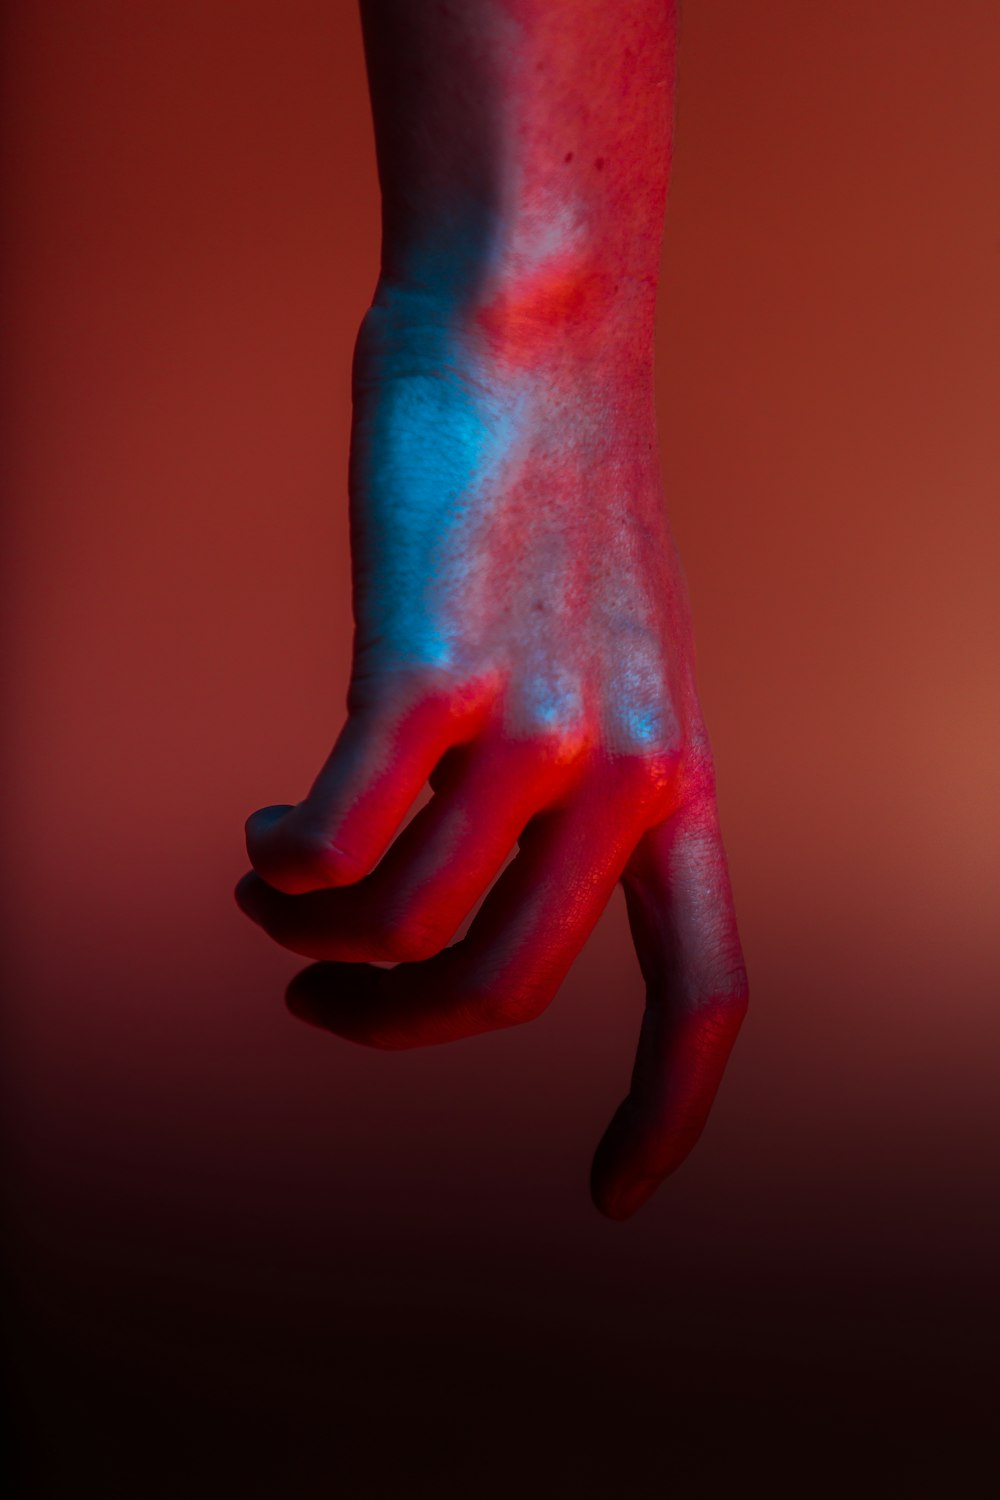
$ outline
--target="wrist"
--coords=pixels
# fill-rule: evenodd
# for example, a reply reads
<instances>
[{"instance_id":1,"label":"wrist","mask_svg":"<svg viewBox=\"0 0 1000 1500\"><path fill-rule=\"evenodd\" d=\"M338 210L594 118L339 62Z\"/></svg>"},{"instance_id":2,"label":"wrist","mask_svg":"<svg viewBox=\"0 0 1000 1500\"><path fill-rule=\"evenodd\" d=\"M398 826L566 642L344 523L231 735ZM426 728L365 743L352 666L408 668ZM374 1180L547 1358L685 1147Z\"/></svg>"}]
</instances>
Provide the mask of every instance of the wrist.
<instances>
[{"instance_id":1,"label":"wrist","mask_svg":"<svg viewBox=\"0 0 1000 1500\"><path fill-rule=\"evenodd\" d=\"M652 383L656 277L619 273L583 256L554 256L532 263L523 257L495 258L468 275L450 274L443 263L435 277L382 275L359 335L355 373L411 373L414 357L420 361L421 373L430 373L429 366L462 368L481 362L498 374L533 370L556 377L587 373L589 379L613 380L632 388Z\"/></svg>"}]
</instances>

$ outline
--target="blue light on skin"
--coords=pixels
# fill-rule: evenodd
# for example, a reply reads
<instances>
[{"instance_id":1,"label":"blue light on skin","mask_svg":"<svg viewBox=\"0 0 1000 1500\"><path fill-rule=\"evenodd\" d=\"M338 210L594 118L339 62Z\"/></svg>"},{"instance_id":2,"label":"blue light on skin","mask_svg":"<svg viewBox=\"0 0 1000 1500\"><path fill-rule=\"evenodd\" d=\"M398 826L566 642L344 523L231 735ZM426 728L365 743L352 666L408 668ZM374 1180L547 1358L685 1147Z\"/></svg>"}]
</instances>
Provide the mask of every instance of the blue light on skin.
<instances>
[{"instance_id":1,"label":"blue light on skin","mask_svg":"<svg viewBox=\"0 0 1000 1500\"><path fill-rule=\"evenodd\" d=\"M621 731L627 749L633 753L653 753L659 751L665 743L664 734L664 716L661 706L649 707L650 708L628 707L621 716Z\"/></svg>"},{"instance_id":2,"label":"blue light on skin","mask_svg":"<svg viewBox=\"0 0 1000 1500\"><path fill-rule=\"evenodd\" d=\"M499 305L514 328L539 331L549 313L560 324L565 315L566 252L573 252L577 226L569 209L543 217L534 227L532 254L522 244L514 257L526 277L523 297L499 296L499 262L512 256L486 211L469 214L464 244L457 233L405 257L405 280L383 278L359 336L355 365L355 415L351 466L352 542L357 620L355 672L374 675L414 666L455 667L482 642L478 631L496 602L500 574L513 601L521 546L531 547L534 577L545 576L548 606L565 618L558 595L575 568L573 562L539 569L539 548L565 548L562 518L550 504L548 525L530 497L530 529L522 534L511 523L510 497L523 478L550 497L579 491L585 480L579 469L580 429L589 405L575 386L562 392L551 368L532 370L530 361L497 360L491 338L470 310ZM526 716L539 726L581 723L579 662L572 683L542 685L551 672L542 623L525 608L515 613L518 667ZM553 446L547 436L541 446L549 473L536 472L539 427L550 421L556 412L563 444L553 475ZM495 516L506 512L506 537L486 540ZM549 309L551 283L560 295ZM566 422L578 426L571 443ZM603 428L597 408L589 416Z\"/></svg>"},{"instance_id":3,"label":"blue light on skin","mask_svg":"<svg viewBox=\"0 0 1000 1500\"><path fill-rule=\"evenodd\" d=\"M474 593L478 581L469 575L479 552L473 542L509 486L523 450L529 400L525 380L485 369L466 327L469 309L481 295L498 244L498 228L486 205L469 207L462 222L426 246L410 247L400 279L382 281L359 334L354 373L355 411L351 461L352 550L361 667L382 671L416 664L445 668L454 664L455 651L469 642L471 620L462 621L462 595Z\"/></svg>"},{"instance_id":4,"label":"blue light on skin","mask_svg":"<svg viewBox=\"0 0 1000 1500\"><path fill-rule=\"evenodd\" d=\"M504 490L520 451L525 396L490 372L488 387L463 327L467 310L480 298L502 231L490 178L480 183L480 198L460 198L452 205L440 205L428 234L417 221L405 246L393 239L393 257L360 328L354 366L354 429L351 447L351 539L356 627L355 670L378 672L412 666L451 667L463 641L456 634L463 594L471 594L485 582L470 575L478 555L473 542ZM466 598L463 637L468 639L472 598Z\"/></svg>"},{"instance_id":5,"label":"blue light on skin","mask_svg":"<svg viewBox=\"0 0 1000 1500\"><path fill-rule=\"evenodd\" d=\"M375 652L381 669L414 663L447 668L455 654L452 622L464 591L473 585L467 571L477 552L469 543L505 490L500 472L516 463L525 401L513 391L507 403L481 389L455 368L453 353L450 367L442 360L436 373L387 373L366 391L356 406L352 459L352 523L359 633L365 651ZM421 362L434 360L434 351L421 347ZM452 536L460 527L470 534L456 543Z\"/></svg>"},{"instance_id":6,"label":"blue light on skin","mask_svg":"<svg viewBox=\"0 0 1000 1500\"><path fill-rule=\"evenodd\" d=\"M642 638L645 633L633 626L619 642L609 680L613 685L610 707L611 722L608 726L609 743L621 753L643 756L662 753L666 749L680 744L681 735L662 653L650 637Z\"/></svg>"}]
</instances>

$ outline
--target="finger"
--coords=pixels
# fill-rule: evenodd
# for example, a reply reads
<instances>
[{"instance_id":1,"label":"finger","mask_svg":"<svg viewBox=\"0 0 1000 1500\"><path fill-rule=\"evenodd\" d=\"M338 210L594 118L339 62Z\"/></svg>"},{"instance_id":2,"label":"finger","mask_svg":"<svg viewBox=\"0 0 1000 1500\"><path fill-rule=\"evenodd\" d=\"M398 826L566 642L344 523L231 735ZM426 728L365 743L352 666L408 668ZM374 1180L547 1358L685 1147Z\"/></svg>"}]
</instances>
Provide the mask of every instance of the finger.
<instances>
[{"instance_id":1,"label":"finger","mask_svg":"<svg viewBox=\"0 0 1000 1500\"><path fill-rule=\"evenodd\" d=\"M438 794L407 825L371 874L353 886L292 896L276 891L252 874L237 886L237 902L275 941L299 954L329 961L355 962L424 960L441 951L497 875L532 816L557 796L570 771L562 759L541 752L535 742L514 742L496 737L463 749L461 756L431 775Z\"/></svg>"},{"instance_id":2,"label":"finger","mask_svg":"<svg viewBox=\"0 0 1000 1500\"><path fill-rule=\"evenodd\" d=\"M245 827L249 861L264 881L280 892L294 894L350 884L366 875L378 861L442 755L450 746L475 734L488 708L483 695L439 691L417 695L412 692L400 702L387 696L375 705L352 713L306 799L293 807L268 807L250 816Z\"/></svg>"},{"instance_id":3,"label":"finger","mask_svg":"<svg viewBox=\"0 0 1000 1500\"><path fill-rule=\"evenodd\" d=\"M696 806L686 807L644 836L623 877L631 929L648 993L630 1092L617 1111L595 1154L591 1182L595 1204L615 1220L630 1217L686 1156L702 1131L747 1007L747 983L714 801L708 799Z\"/></svg>"},{"instance_id":4,"label":"finger","mask_svg":"<svg viewBox=\"0 0 1000 1500\"><path fill-rule=\"evenodd\" d=\"M519 854L498 879L463 941L421 964L403 964L390 971L358 965L319 964L295 978L287 995L291 1010L301 1018L354 1041L382 1048L405 1048L445 1042L530 1020L549 1003L609 899L643 824L635 800L608 797L601 801L585 799L536 819L521 837Z\"/></svg>"}]
</instances>

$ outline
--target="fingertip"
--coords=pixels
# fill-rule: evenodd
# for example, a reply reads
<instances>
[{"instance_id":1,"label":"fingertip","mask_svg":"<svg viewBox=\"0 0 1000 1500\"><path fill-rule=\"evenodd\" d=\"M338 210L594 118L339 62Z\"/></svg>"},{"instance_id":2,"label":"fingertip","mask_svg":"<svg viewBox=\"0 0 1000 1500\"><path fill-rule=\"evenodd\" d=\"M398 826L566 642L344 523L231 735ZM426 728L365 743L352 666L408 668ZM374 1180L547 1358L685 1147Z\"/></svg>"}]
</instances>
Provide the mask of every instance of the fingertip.
<instances>
[{"instance_id":1,"label":"fingertip","mask_svg":"<svg viewBox=\"0 0 1000 1500\"><path fill-rule=\"evenodd\" d=\"M285 999L286 1007L293 1016L311 1026L369 1046L386 1045L377 1037L379 1005L387 972L368 964L321 961L308 967L295 976L286 988Z\"/></svg>"},{"instance_id":2,"label":"fingertip","mask_svg":"<svg viewBox=\"0 0 1000 1500\"><path fill-rule=\"evenodd\" d=\"M318 1029L328 1029L323 1023L319 1001L323 990L322 981L324 971L330 966L318 963L302 971L293 978L287 987L285 995L286 1008L298 1020Z\"/></svg>"},{"instance_id":3,"label":"fingertip","mask_svg":"<svg viewBox=\"0 0 1000 1500\"><path fill-rule=\"evenodd\" d=\"M258 896L259 890L263 883L258 875L253 870L245 874L238 882L234 889L234 898L239 909L250 918L256 920L258 907Z\"/></svg>"},{"instance_id":4,"label":"fingertip","mask_svg":"<svg viewBox=\"0 0 1000 1500\"><path fill-rule=\"evenodd\" d=\"M590 1180L591 1197L597 1209L606 1217L616 1222L624 1222L639 1208L660 1180L645 1178L635 1171L634 1131L630 1128L631 1102L627 1097L619 1107L597 1147L591 1167ZM647 1192L638 1191L643 1182L651 1182Z\"/></svg>"},{"instance_id":5,"label":"fingertip","mask_svg":"<svg viewBox=\"0 0 1000 1500\"><path fill-rule=\"evenodd\" d=\"M590 1187L594 1204L606 1217L619 1222L629 1219L649 1200L658 1188L688 1157L700 1134L700 1128L685 1128L683 1123L675 1119L671 1125L651 1117L632 1095L628 1095L618 1108L596 1150L591 1169Z\"/></svg>"},{"instance_id":6,"label":"fingertip","mask_svg":"<svg viewBox=\"0 0 1000 1500\"><path fill-rule=\"evenodd\" d=\"M333 841L324 825L316 820L304 803L294 805L276 805L260 809L248 818L246 824L247 853L255 870L272 887L286 895L296 895L358 883L370 870L373 859L361 858L340 847Z\"/></svg>"},{"instance_id":7,"label":"fingertip","mask_svg":"<svg viewBox=\"0 0 1000 1500\"><path fill-rule=\"evenodd\" d=\"M260 808L251 813L245 821L244 829L249 851L250 844L258 838L293 810L293 804L275 804Z\"/></svg>"},{"instance_id":8,"label":"fingertip","mask_svg":"<svg viewBox=\"0 0 1000 1500\"><path fill-rule=\"evenodd\" d=\"M592 1183L592 1197L596 1207L606 1217L615 1222L626 1222L647 1202L661 1184L662 1177L629 1179L612 1185L605 1184L599 1187Z\"/></svg>"}]
</instances>

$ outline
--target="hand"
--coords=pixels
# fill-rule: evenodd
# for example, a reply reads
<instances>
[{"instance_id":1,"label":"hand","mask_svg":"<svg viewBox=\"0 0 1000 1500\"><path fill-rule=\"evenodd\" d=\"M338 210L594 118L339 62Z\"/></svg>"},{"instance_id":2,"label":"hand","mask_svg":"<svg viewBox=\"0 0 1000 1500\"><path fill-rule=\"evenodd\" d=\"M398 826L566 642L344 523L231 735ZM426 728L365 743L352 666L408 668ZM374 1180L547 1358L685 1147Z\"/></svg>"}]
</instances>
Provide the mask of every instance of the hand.
<instances>
[{"instance_id":1,"label":"hand","mask_svg":"<svg viewBox=\"0 0 1000 1500\"><path fill-rule=\"evenodd\" d=\"M377 302L361 331L356 362L351 498L356 636L346 724L309 794L299 805L263 808L247 821L247 844L254 870L237 887L241 908L281 945L320 962L296 977L288 996L294 1013L345 1038L384 1049L449 1041L532 1019L549 1003L621 878L648 997L632 1085L596 1152L591 1186L597 1206L614 1219L629 1216L689 1151L704 1122L746 1006L746 984L717 819L711 758L695 690L689 609L680 566L665 520L657 464L650 381L602 368L600 339L557 350L533 340L539 292L456 327L426 304ZM428 781L434 796L396 837L399 826ZM446 946L487 889L467 936Z\"/></svg>"}]
</instances>

